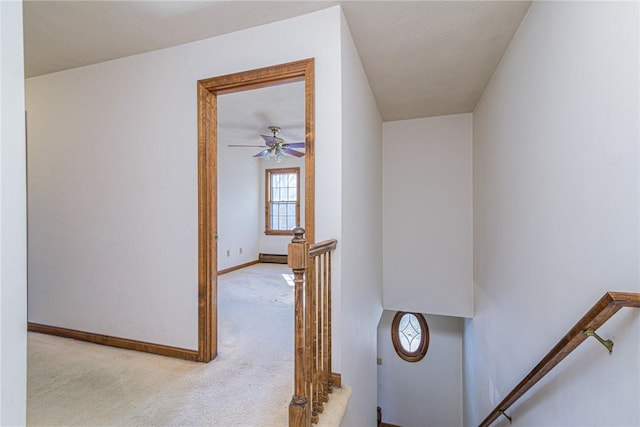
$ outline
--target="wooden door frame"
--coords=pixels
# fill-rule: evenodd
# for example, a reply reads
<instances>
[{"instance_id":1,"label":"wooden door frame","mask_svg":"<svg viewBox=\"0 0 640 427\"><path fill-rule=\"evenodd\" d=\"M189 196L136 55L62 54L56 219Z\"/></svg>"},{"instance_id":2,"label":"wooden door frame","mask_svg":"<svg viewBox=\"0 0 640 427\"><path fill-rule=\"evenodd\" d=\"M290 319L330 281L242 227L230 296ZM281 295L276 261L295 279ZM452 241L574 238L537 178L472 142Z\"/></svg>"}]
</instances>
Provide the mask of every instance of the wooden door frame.
<instances>
[{"instance_id":1,"label":"wooden door frame","mask_svg":"<svg viewBox=\"0 0 640 427\"><path fill-rule=\"evenodd\" d=\"M315 97L314 58L201 80L197 84L198 112L198 351L198 362L208 362L216 357L217 353L217 95L236 92L299 81L305 81L305 218L306 240L314 243L315 161Z\"/></svg>"}]
</instances>

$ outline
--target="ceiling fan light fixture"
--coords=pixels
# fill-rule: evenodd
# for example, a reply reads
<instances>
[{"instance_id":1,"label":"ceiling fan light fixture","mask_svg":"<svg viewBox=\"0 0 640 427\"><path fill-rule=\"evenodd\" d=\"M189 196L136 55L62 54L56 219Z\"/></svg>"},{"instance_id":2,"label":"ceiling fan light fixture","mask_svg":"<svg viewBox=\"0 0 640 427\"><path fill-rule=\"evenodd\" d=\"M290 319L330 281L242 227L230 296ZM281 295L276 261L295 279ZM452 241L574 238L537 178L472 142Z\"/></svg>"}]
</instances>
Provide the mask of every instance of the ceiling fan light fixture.
<instances>
[{"instance_id":1,"label":"ceiling fan light fixture","mask_svg":"<svg viewBox=\"0 0 640 427\"><path fill-rule=\"evenodd\" d=\"M298 158L303 157L306 153L292 149L294 148L304 148L306 144L306 141L300 142L285 143L284 139L277 136L278 132L280 132L280 128L276 126L270 126L269 129L272 133L272 135L260 135L265 142L265 145L260 146L256 145L236 145L230 144L229 147L260 147L264 149L252 157L273 160L277 163L282 162L286 156L292 156Z\"/></svg>"},{"instance_id":2,"label":"ceiling fan light fixture","mask_svg":"<svg viewBox=\"0 0 640 427\"><path fill-rule=\"evenodd\" d=\"M276 147L274 154L274 156L276 163L280 163L284 159L285 155L280 147Z\"/></svg>"}]
</instances>

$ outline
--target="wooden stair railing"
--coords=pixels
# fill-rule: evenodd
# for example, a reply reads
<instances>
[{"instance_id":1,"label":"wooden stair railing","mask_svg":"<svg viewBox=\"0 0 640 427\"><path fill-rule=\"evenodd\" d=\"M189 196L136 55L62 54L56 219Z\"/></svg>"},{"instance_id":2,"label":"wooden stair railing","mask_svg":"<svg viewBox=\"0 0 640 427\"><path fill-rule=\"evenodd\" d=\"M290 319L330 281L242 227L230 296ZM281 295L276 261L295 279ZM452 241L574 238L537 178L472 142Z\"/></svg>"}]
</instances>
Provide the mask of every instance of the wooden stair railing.
<instances>
[{"instance_id":1,"label":"wooden stair railing","mask_svg":"<svg viewBox=\"0 0 640 427\"><path fill-rule=\"evenodd\" d=\"M503 414L511 423L511 418L506 414L506 410L552 369L589 337L593 336L607 348L611 354L613 347L613 342L603 340L594 332L623 307L631 307L640 308L640 293L606 292L596 303L569 331L532 370L492 411L478 426L487 427Z\"/></svg>"},{"instance_id":2,"label":"wooden stair railing","mask_svg":"<svg viewBox=\"0 0 640 427\"><path fill-rule=\"evenodd\" d=\"M307 427L318 422L319 413L322 413L334 386L339 387L335 380L340 376L332 373L331 356L331 253L336 248L337 240L330 240L310 245L304 238L305 229L294 228L294 237L288 247L288 264L294 275L294 305L295 309L294 326L294 364L294 392L289 408L289 427Z\"/></svg>"}]
</instances>

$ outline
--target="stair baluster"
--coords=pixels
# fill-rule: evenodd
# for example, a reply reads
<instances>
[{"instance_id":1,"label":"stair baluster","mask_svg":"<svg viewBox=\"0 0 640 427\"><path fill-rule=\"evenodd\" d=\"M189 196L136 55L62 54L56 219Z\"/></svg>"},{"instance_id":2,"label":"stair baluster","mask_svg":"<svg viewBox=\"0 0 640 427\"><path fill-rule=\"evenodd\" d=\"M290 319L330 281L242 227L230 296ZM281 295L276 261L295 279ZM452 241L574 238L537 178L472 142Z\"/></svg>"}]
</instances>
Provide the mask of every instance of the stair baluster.
<instances>
[{"instance_id":1,"label":"stair baluster","mask_svg":"<svg viewBox=\"0 0 640 427\"><path fill-rule=\"evenodd\" d=\"M294 236L288 248L288 264L294 275L295 297L294 336L295 363L294 394L289 407L289 427L307 427L318 422L319 414L322 413L334 386L340 387L332 381L340 376L331 372L331 252L336 248L337 240L330 240L315 244L309 244L304 237L305 229L297 228L293 230Z\"/></svg>"}]
</instances>

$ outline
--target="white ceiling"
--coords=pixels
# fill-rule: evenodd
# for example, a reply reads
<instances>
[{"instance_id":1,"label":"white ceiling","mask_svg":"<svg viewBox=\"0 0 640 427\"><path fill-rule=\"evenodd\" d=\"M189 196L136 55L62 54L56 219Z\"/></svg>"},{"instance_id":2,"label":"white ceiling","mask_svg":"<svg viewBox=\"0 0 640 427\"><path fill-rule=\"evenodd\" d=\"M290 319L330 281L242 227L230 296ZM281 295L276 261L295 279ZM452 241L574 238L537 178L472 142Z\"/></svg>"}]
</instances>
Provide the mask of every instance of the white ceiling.
<instances>
[{"instance_id":1,"label":"white ceiling","mask_svg":"<svg viewBox=\"0 0 640 427\"><path fill-rule=\"evenodd\" d=\"M249 90L218 95L218 116L218 137L219 149L230 144L265 145L264 140L258 135L263 134L271 135L268 126L277 126L282 129L278 136L283 138L287 142L305 142L305 100L304 81ZM262 149L257 147L234 147L234 150L242 151L250 155L258 153Z\"/></svg>"},{"instance_id":2,"label":"white ceiling","mask_svg":"<svg viewBox=\"0 0 640 427\"><path fill-rule=\"evenodd\" d=\"M26 0L24 4L25 72L27 77L40 75L176 45L296 16L338 4L342 6L384 121L469 112L473 109L529 6L531 1L238 1L42 1Z\"/></svg>"}]
</instances>

